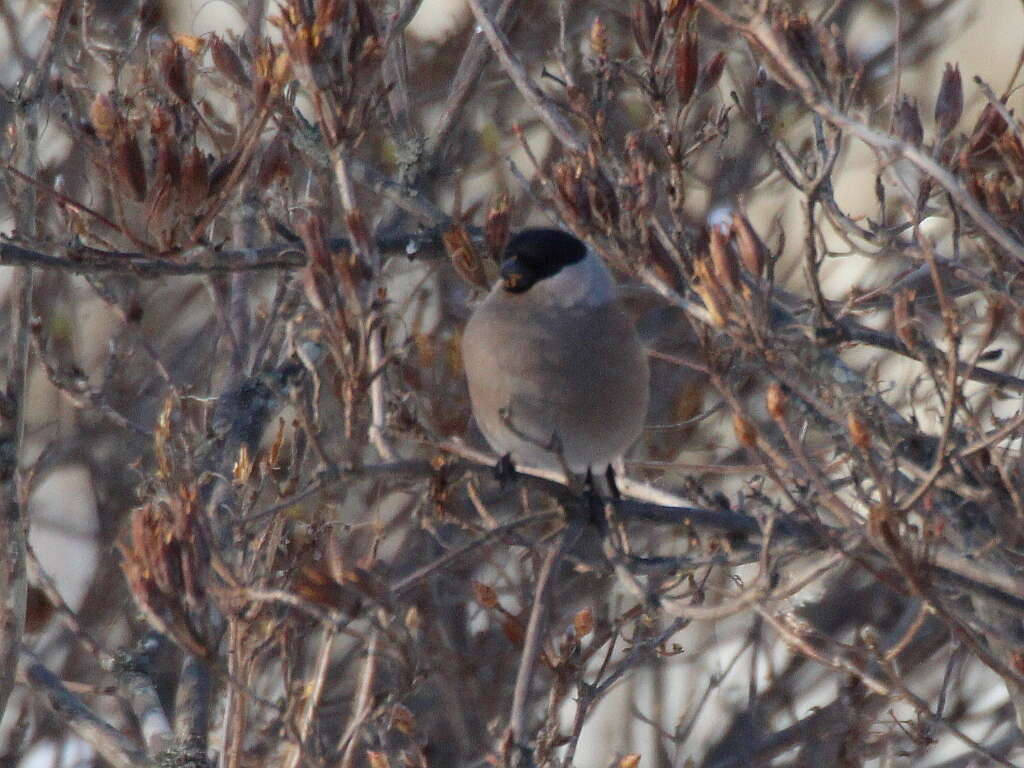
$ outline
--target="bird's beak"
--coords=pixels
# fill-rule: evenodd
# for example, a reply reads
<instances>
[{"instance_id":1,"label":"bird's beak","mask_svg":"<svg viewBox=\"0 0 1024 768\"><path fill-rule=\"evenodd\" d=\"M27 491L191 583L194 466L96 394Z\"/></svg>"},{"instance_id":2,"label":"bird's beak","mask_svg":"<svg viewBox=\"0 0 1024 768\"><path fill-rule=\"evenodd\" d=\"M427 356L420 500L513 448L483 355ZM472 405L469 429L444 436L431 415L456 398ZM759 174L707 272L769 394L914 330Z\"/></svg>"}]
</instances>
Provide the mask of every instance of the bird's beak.
<instances>
[{"instance_id":1,"label":"bird's beak","mask_svg":"<svg viewBox=\"0 0 1024 768\"><path fill-rule=\"evenodd\" d=\"M501 267L501 278L504 289L509 292L516 293L523 291L527 284L526 275L522 265L515 259L509 259L504 261Z\"/></svg>"}]
</instances>

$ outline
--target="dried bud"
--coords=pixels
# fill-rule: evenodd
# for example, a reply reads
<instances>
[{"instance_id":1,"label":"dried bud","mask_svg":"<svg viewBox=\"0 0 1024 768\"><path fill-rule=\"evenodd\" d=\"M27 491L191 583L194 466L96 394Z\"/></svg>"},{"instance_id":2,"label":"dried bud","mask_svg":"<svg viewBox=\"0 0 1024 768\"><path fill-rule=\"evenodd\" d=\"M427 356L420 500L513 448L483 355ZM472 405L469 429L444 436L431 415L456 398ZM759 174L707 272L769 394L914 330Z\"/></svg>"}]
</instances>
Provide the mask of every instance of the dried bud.
<instances>
[{"instance_id":1,"label":"dried bud","mask_svg":"<svg viewBox=\"0 0 1024 768\"><path fill-rule=\"evenodd\" d=\"M656 32L661 20L661 10L659 4L653 0L639 0L634 7L632 24L634 36L641 53L648 57L652 56Z\"/></svg>"},{"instance_id":2,"label":"dried bud","mask_svg":"<svg viewBox=\"0 0 1024 768\"><path fill-rule=\"evenodd\" d=\"M746 216L738 211L733 215L733 227L738 247L741 262L749 274L759 279L763 277L768 259L768 250L766 246L754 230Z\"/></svg>"},{"instance_id":3,"label":"dried bud","mask_svg":"<svg viewBox=\"0 0 1024 768\"><path fill-rule=\"evenodd\" d=\"M665 4L665 15L669 20L674 22L678 20L681 15L691 9L694 4L694 0L668 0Z\"/></svg>"},{"instance_id":4,"label":"dried bud","mask_svg":"<svg viewBox=\"0 0 1024 768\"><path fill-rule=\"evenodd\" d=\"M607 28L600 16L596 16L590 29L589 38L591 48L596 56L603 58L607 58L608 44Z\"/></svg>"},{"instance_id":5,"label":"dried bud","mask_svg":"<svg viewBox=\"0 0 1024 768\"><path fill-rule=\"evenodd\" d=\"M177 144L170 135L164 133L159 136L155 170L157 178L161 180L166 179L172 180L176 184L180 183L181 167L180 159L177 152Z\"/></svg>"},{"instance_id":6,"label":"dried bud","mask_svg":"<svg viewBox=\"0 0 1024 768\"><path fill-rule=\"evenodd\" d=\"M685 280L679 267L672 259L663 246L652 227L648 227L646 240L647 246L647 256L646 263L663 282L674 290L682 292L685 287Z\"/></svg>"},{"instance_id":7,"label":"dried bud","mask_svg":"<svg viewBox=\"0 0 1024 768\"><path fill-rule=\"evenodd\" d=\"M508 240L510 228L510 215L511 211L509 198L507 194L500 194L492 203L487 213L484 227L486 245L491 256L496 261L500 261L505 246Z\"/></svg>"},{"instance_id":8,"label":"dried bud","mask_svg":"<svg viewBox=\"0 0 1024 768\"><path fill-rule=\"evenodd\" d=\"M990 148L993 142L1005 133L1008 126L1000 112L993 104L989 103L985 106L972 131L967 150L968 154L979 154Z\"/></svg>"},{"instance_id":9,"label":"dried bud","mask_svg":"<svg viewBox=\"0 0 1024 768\"><path fill-rule=\"evenodd\" d=\"M909 350L914 351L917 347L916 333L914 322L914 301L916 297L916 291L905 290L898 292L894 298L893 319L897 336Z\"/></svg>"},{"instance_id":10,"label":"dried bud","mask_svg":"<svg viewBox=\"0 0 1024 768\"><path fill-rule=\"evenodd\" d=\"M855 412L850 411L847 416L847 426L852 441L855 446L862 451L866 452L870 449L871 439L871 435L865 422L861 420Z\"/></svg>"},{"instance_id":11,"label":"dried bud","mask_svg":"<svg viewBox=\"0 0 1024 768\"><path fill-rule=\"evenodd\" d=\"M107 93L97 93L90 107L90 120L93 128L98 137L105 142L113 141L121 119L114 105L113 101Z\"/></svg>"},{"instance_id":12,"label":"dried bud","mask_svg":"<svg viewBox=\"0 0 1024 768\"><path fill-rule=\"evenodd\" d=\"M277 88L282 88L291 76L291 60L288 54L284 52L275 57L272 73L272 81Z\"/></svg>"},{"instance_id":13,"label":"dried bud","mask_svg":"<svg viewBox=\"0 0 1024 768\"><path fill-rule=\"evenodd\" d=\"M1006 217L1010 212L1010 204L1003 190L1003 186L999 177L995 174L990 174L985 177L983 185L984 196L986 207L990 213L997 217Z\"/></svg>"},{"instance_id":14,"label":"dried bud","mask_svg":"<svg viewBox=\"0 0 1024 768\"><path fill-rule=\"evenodd\" d=\"M750 419L740 412L733 413L733 428L739 443L745 447L752 449L757 448L757 439L758 435L756 427Z\"/></svg>"},{"instance_id":15,"label":"dried bud","mask_svg":"<svg viewBox=\"0 0 1024 768\"><path fill-rule=\"evenodd\" d=\"M963 110L963 92L961 78L958 67L947 63L945 69L935 105L934 116L940 137L944 137L950 133L959 121Z\"/></svg>"},{"instance_id":16,"label":"dried bud","mask_svg":"<svg viewBox=\"0 0 1024 768\"><path fill-rule=\"evenodd\" d=\"M477 581L473 581L472 586L475 600L484 608L490 610L497 608L499 603L496 591L490 586Z\"/></svg>"},{"instance_id":17,"label":"dried bud","mask_svg":"<svg viewBox=\"0 0 1024 768\"><path fill-rule=\"evenodd\" d=\"M608 228L614 228L618 221L620 211L616 191L602 170L595 158L591 157L592 169L587 187L587 192L591 213L598 222Z\"/></svg>"},{"instance_id":18,"label":"dried bud","mask_svg":"<svg viewBox=\"0 0 1024 768\"><path fill-rule=\"evenodd\" d=\"M553 172L556 188L565 206L565 212L569 221L582 223L590 221L591 214L586 186L581 181L582 168L578 162L563 161L556 164Z\"/></svg>"},{"instance_id":19,"label":"dried bud","mask_svg":"<svg viewBox=\"0 0 1024 768\"><path fill-rule=\"evenodd\" d=\"M694 290L699 294L709 312L711 324L715 327L720 328L725 327L731 307L731 301L728 295L713 273L706 258L700 258L694 261L694 275L696 279L693 285Z\"/></svg>"},{"instance_id":20,"label":"dried bud","mask_svg":"<svg viewBox=\"0 0 1024 768\"><path fill-rule=\"evenodd\" d=\"M916 147L920 146L923 140L923 130L916 104L912 103L907 97L903 97L897 108L894 121L896 133L902 140Z\"/></svg>"},{"instance_id":21,"label":"dried bud","mask_svg":"<svg viewBox=\"0 0 1024 768\"><path fill-rule=\"evenodd\" d=\"M238 85L248 89L251 82L239 57L233 48L214 34L211 38L210 47L214 65L220 73Z\"/></svg>"},{"instance_id":22,"label":"dried bud","mask_svg":"<svg viewBox=\"0 0 1024 768\"><path fill-rule=\"evenodd\" d=\"M414 715L411 710L401 704L397 703L392 706L390 714L391 725L406 736L413 737L416 732L416 720Z\"/></svg>"},{"instance_id":23,"label":"dried bud","mask_svg":"<svg viewBox=\"0 0 1024 768\"><path fill-rule=\"evenodd\" d=\"M194 147L186 157L182 166L180 198L183 209L187 212L194 212L206 198L209 192L209 178L206 160L198 148Z\"/></svg>"},{"instance_id":24,"label":"dried bud","mask_svg":"<svg viewBox=\"0 0 1024 768\"><path fill-rule=\"evenodd\" d=\"M257 183L260 188L265 188L278 179L286 179L290 176L292 168L288 140L284 134L279 131L267 146L263 154L257 174Z\"/></svg>"},{"instance_id":25,"label":"dried bud","mask_svg":"<svg viewBox=\"0 0 1024 768\"><path fill-rule=\"evenodd\" d=\"M191 94L189 86L187 68L182 48L178 45L173 43L166 46L160 60L160 66L159 70L165 87L177 98L183 103L189 103Z\"/></svg>"},{"instance_id":26,"label":"dried bud","mask_svg":"<svg viewBox=\"0 0 1024 768\"><path fill-rule=\"evenodd\" d=\"M162 106L157 105L153 110L150 116L150 130L152 134L157 135L165 133L169 131L174 123L174 117L169 110Z\"/></svg>"},{"instance_id":27,"label":"dried bud","mask_svg":"<svg viewBox=\"0 0 1024 768\"><path fill-rule=\"evenodd\" d=\"M442 239L452 263L458 275L468 283L484 290L488 289L488 283L482 262L469 237L464 227L456 225L442 234Z\"/></svg>"},{"instance_id":28,"label":"dried bud","mask_svg":"<svg viewBox=\"0 0 1024 768\"><path fill-rule=\"evenodd\" d=\"M594 622L593 612L588 606L577 612L573 620L573 627L576 638L582 638L588 635L593 630Z\"/></svg>"},{"instance_id":29,"label":"dried bud","mask_svg":"<svg viewBox=\"0 0 1024 768\"><path fill-rule=\"evenodd\" d=\"M711 227L709 239L709 249L716 276L720 284L732 292L739 292L741 285L740 276L737 261L729 246L726 232L717 225Z\"/></svg>"},{"instance_id":30,"label":"dried bud","mask_svg":"<svg viewBox=\"0 0 1024 768\"><path fill-rule=\"evenodd\" d=\"M685 105L691 99L696 89L699 72L699 53L698 38L695 30L692 25L687 24L677 42L675 54L674 71L675 83L680 103Z\"/></svg>"},{"instance_id":31,"label":"dried bud","mask_svg":"<svg viewBox=\"0 0 1024 768\"><path fill-rule=\"evenodd\" d=\"M715 87L723 74L726 57L724 51L718 51L703 67L697 84L696 91L698 96Z\"/></svg>"},{"instance_id":32,"label":"dried bud","mask_svg":"<svg viewBox=\"0 0 1024 768\"><path fill-rule=\"evenodd\" d=\"M785 420L788 398L779 382L772 382L767 391L766 396L766 405L769 415L777 422L781 422Z\"/></svg>"},{"instance_id":33,"label":"dried bud","mask_svg":"<svg viewBox=\"0 0 1024 768\"><path fill-rule=\"evenodd\" d=\"M203 38L183 34L175 37L174 40L177 44L187 50L193 55L197 55L202 52L203 44Z\"/></svg>"},{"instance_id":34,"label":"dried bud","mask_svg":"<svg viewBox=\"0 0 1024 768\"><path fill-rule=\"evenodd\" d=\"M130 132L126 131L117 136L113 148L112 166L119 180L130 189L135 199L141 201L146 197L146 173L143 159L136 135Z\"/></svg>"}]
</instances>

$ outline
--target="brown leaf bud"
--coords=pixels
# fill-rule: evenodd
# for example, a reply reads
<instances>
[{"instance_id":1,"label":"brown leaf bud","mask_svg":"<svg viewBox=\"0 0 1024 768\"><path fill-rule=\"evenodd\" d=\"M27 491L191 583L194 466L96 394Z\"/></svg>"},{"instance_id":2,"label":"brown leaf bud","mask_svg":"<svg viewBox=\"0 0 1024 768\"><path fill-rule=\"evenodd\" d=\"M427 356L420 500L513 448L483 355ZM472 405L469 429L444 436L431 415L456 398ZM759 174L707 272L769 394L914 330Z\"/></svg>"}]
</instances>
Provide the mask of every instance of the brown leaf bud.
<instances>
[{"instance_id":1,"label":"brown leaf bud","mask_svg":"<svg viewBox=\"0 0 1024 768\"><path fill-rule=\"evenodd\" d=\"M695 0L668 0L665 4L665 14L668 19L673 22L677 21L682 14L692 8Z\"/></svg>"},{"instance_id":2,"label":"brown leaf bud","mask_svg":"<svg viewBox=\"0 0 1024 768\"><path fill-rule=\"evenodd\" d=\"M737 261L729 246L726 232L717 225L711 227L709 237L709 249L716 276L720 284L732 292L739 292L741 285L741 281Z\"/></svg>"},{"instance_id":3,"label":"brown leaf bud","mask_svg":"<svg viewBox=\"0 0 1024 768\"><path fill-rule=\"evenodd\" d=\"M947 63L945 69L935 104L934 117L941 138L948 135L960 120L963 109L963 92L961 78L958 67Z\"/></svg>"},{"instance_id":4,"label":"brown leaf bud","mask_svg":"<svg viewBox=\"0 0 1024 768\"><path fill-rule=\"evenodd\" d=\"M172 136L164 133L159 136L156 163L156 175L159 180L170 179L176 184L180 183L181 165L177 150L177 145Z\"/></svg>"},{"instance_id":5,"label":"brown leaf bud","mask_svg":"<svg viewBox=\"0 0 1024 768\"><path fill-rule=\"evenodd\" d=\"M180 46L187 50L193 55L197 55L202 52L203 44L203 38L184 34L175 36L174 41Z\"/></svg>"},{"instance_id":6,"label":"brown leaf bud","mask_svg":"<svg viewBox=\"0 0 1024 768\"><path fill-rule=\"evenodd\" d=\"M710 315L710 321L713 326L719 328L725 327L731 307L731 302L728 295L712 272L706 258L700 258L694 261L694 275L696 279L693 284L693 288L701 298Z\"/></svg>"},{"instance_id":7,"label":"brown leaf bud","mask_svg":"<svg viewBox=\"0 0 1024 768\"><path fill-rule=\"evenodd\" d=\"M734 213L732 222L738 248L740 260L748 273L757 278L763 278L768 258L768 248L759 237L745 215L738 211Z\"/></svg>"},{"instance_id":8,"label":"brown leaf bud","mask_svg":"<svg viewBox=\"0 0 1024 768\"><path fill-rule=\"evenodd\" d=\"M100 139L106 142L113 141L122 118L117 111L111 97L106 93L97 93L90 107L90 121L95 132Z\"/></svg>"},{"instance_id":9,"label":"brown leaf bud","mask_svg":"<svg viewBox=\"0 0 1024 768\"><path fill-rule=\"evenodd\" d=\"M135 199L141 201L146 197L146 172L142 155L136 135L127 131L117 136L113 149L112 165L116 175L123 184L130 189Z\"/></svg>"},{"instance_id":10,"label":"brown leaf bud","mask_svg":"<svg viewBox=\"0 0 1024 768\"><path fill-rule=\"evenodd\" d=\"M354 249L364 255L370 253L371 249L371 239L369 230L367 226L365 218L360 210L351 210L345 214L346 227L352 239Z\"/></svg>"},{"instance_id":11,"label":"brown leaf bud","mask_svg":"<svg viewBox=\"0 0 1024 768\"><path fill-rule=\"evenodd\" d=\"M174 117L169 110L162 106L157 105L153 110L150 116L150 130L152 134L157 135L170 131L174 123Z\"/></svg>"},{"instance_id":12,"label":"brown leaf bud","mask_svg":"<svg viewBox=\"0 0 1024 768\"><path fill-rule=\"evenodd\" d=\"M674 77L680 103L687 104L695 92L699 73L699 53L698 38L692 25L687 25L677 42L675 54L674 71Z\"/></svg>"},{"instance_id":13,"label":"brown leaf bud","mask_svg":"<svg viewBox=\"0 0 1024 768\"><path fill-rule=\"evenodd\" d=\"M441 235L451 261L458 275L468 283L484 290L488 289L488 282L482 262L465 229L460 225L456 225Z\"/></svg>"},{"instance_id":14,"label":"brown leaf bud","mask_svg":"<svg viewBox=\"0 0 1024 768\"><path fill-rule=\"evenodd\" d=\"M508 240L510 230L511 210L508 194L500 194L492 203L487 213L484 227L486 245L491 256L496 261L500 261L505 246Z\"/></svg>"},{"instance_id":15,"label":"brown leaf bud","mask_svg":"<svg viewBox=\"0 0 1024 768\"><path fill-rule=\"evenodd\" d=\"M916 330L914 322L914 301L916 297L916 291L904 290L895 295L893 309L893 320L897 336L907 348L913 351L917 348Z\"/></svg>"},{"instance_id":16,"label":"brown leaf bud","mask_svg":"<svg viewBox=\"0 0 1024 768\"><path fill-rule=\"evenodd\" d=\"M851 440L856 447L861 451L866 452L870 449L871 441L871 435L867 425L855 412L850 411L847 416L847 425Z\"/></svg>"},{"instance_id":17,"label":"brown leaf bud","mask_svg":"<svg viewBox=\"0 0 1024 768\"><path fill-rule=\"evenodd\" d=\"M724 51L718 51L702 68L696 89L697 95L701 95L715 87L723 74L726 57Z\"/></svg>"},{"instance_id":18,"label":"brown leaf bud","mask_svg":"<svg viewBox=\"0 0 1024 768\"><path fill-rule=\"evenodd\" d=\"M593 630L594 622L593 612L590 607L585 607L576 613L573 620L573 627L576 638L581 638L587 636Z\"/></svg>"},{"instance_id":19,"label":"brown leaf bud","mask_svg":"<svg viewBox=\"0 0 1024 768\"><path fill-rule=\"evenodd\" d=\"M370 767L371 768L390 768L390 761L387 754L383 751L367 750L367 757Z\"/></svg>"},{"instance_id":20,"label":"brown leaf bud","mask_svg":"<svg viewBox=\"0 0 1024 768\"><path fill-rule=\"evenodd\" d=\"M733 415L733 428L739 443L745 447L752 449L756 448L758 435L757 429L753 422L743 414L736 411Z\"/></svg>"},{"instance_id":21,"label":"brown leaf bud","mask_svg":"<svg viewBox=\"0 0 1024 768\"><path fill-rule=\"evenodd\" d=\"M894 125L896 133L902 140L916 147L920 146L923 140L923 129L916 104L910 101L907 97L903 97L898 106L894 118Z\"/></svg>"},{"instance_id":22,"label":"brown leaf bud","mask_svg":"<svg viewBox=\"0 0 1024 768\"><path fill-rule=\"evenodd\" d=\"M1005 133L1008 126L1000 111L990 103L985 106L972 131L967 150L969 154L979 154L990 148L993 142Z\"/></svg>"},{"instance_id":23,"label":"brown leaf bud","mask_svg":"<svg viewBox=\"0 0 1024 768\"><path fill-rule=\"evenodd\" d=\"M165 87L177 98L184 103L188 103L191 95L188 78L187 66L181 46L172 43L166 46L160 60L159 71Z\"/></svg>"},{"instance_id":24,"label":"brown leaf bud","mask_svg":"<svg viewBox=\"0 0 1024 768\"><path fill-rule=\"evenodd\" d=\"M251 82L242 62L233 47L214 34L211 36L210 47L213 63L217 70L223 75L238 85L248 89Z\"/></svg>"},{"instance_id":25,"label":"brown leaf bud","mask_svg":"<svg viewBox=\"0 0 1024 768\"><path fill-rule=\"evenodd\" d=\"M405 735L411 737L415 736L416 730L416 719L412 711L400 703L397 703L392 706L390 714L390 719L392 726Z\"/></svg>"},{"instance_id":26,"label":"brown leaf bud","mask_svg":"<svg viewBox=\"0 0 1024 768\"><path fill-rule=\"evenodd\" d=\"M661 11L658 3L651 0L640 0L634 5L632 26L635 39L640 52L646 56L650 56L653 51L655 35L661 19Z\"/></svg>"},{"instance_id":27,"label":"brown leaf bud","mask_svg":"<svg viewBox=\"0 0 1024 768\"><path fill-rule=\"evenodd\" d=\"M206 198L209 191L209 180L207 162L203 155L198 148L193 147L185 159L182 167L181 180L181 204L186 212L194 212Z\"/></svg>"},{"instance_id":28,"label":"brown leaf bud","mask_svg":"<svg viewBox=\"0 0 1024 768\"><path fill-rule=\"evenodd\" d=\"M640 764L641 754L637 753L631 753L622 757L619 762L618 768L638 768Z\"/></svg>"},{"instance_id":29,"label":"brown leaf bud","mask_svg":"<svg viewBox=\"0 0 1024 768\"><path fill-rule=\"evenodd\" d=\"M287 137L279 131L273 138L264 151L257 174L257 185L264 189L278 179L286 179L290 176L292 168L291 163L291 155Z\"/></svg>"},{"instance_id":30,"label":"brown leaf bud","mask_svg":"<svg viewBox=\"0 0 1024 768\"><path fill-rule=\"evenodd\" d=\"M490 610L495 609L499 603L496 591L490 586L477 581L473 581L472 586L475 600L484 608Z\"/></svg>"},{"instance_id":31,"label":"brown leaf bud","mask_svg":"<svg viewBox=\"0 0 1024 768\"><path fill-rule=\"evenodd\" d=\"M769 415L777 422L781 422L785 420L786 411L788 403L788 398L782 386L777 382L772 382L767 391L766 396L766 405Z\"/></svg>"},{"instance_id":32,"label":"brown leaf bud","mask_svg":"<svg viewBox=\"0 0 1024 768\"><path fill-rule=\"evenodd\" d=\"M589 36L590 45L595 55L601 58L607 58L608 44L607 27L598 15L591 26Z\"/></svg>"}]
</instances>

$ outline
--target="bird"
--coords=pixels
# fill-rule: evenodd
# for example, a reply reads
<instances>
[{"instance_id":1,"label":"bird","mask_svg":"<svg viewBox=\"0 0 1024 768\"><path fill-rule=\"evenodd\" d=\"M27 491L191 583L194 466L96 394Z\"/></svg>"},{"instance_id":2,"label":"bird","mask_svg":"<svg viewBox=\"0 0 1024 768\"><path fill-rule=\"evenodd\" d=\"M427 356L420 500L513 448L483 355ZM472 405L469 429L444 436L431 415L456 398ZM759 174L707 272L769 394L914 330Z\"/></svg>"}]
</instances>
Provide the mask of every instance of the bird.
<instances>
[{"instance_id":1,"label":"bird","mask_svg":"<svg viewBox=\"0 0 1024 768\"><path fill-rule=\"evenodd\" d=\"M646 354L633 323L621 305L615 281L600 257L573 234L555 228L529 228L514 233L504 249L499 280L472 313L462 337L462 354L474 418L488 444L515 467L528 466L590 474L610 470L642 432L647 411L650 375Z\"/></svg>"}]
</instances>

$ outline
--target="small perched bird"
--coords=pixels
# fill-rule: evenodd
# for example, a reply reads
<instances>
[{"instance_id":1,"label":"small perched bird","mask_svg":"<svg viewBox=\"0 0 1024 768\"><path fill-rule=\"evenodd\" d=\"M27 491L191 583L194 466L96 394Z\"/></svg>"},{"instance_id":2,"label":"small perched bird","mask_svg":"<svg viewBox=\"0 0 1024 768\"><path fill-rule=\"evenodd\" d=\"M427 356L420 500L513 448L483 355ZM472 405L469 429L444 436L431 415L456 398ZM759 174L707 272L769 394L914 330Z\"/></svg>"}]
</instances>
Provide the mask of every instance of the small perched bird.
<instances>
[{"instance_id":1,"label":"small perched bird","mask_svg":"<svg viewBox=\"0 0 1024 768\"><path fill-rule=\"evenodd\" d=\"M461 346L475 419L491 447L517 464L561 469L559 453L572 472L600 472L625 453L641 432L648 406L649 374L647 359L631 319L621 307L613 277L600 258L575 237L558 229L527 229L514 234L504 252L500 280L474 312L466 328Z\"/></svg>"}]
</instances>

